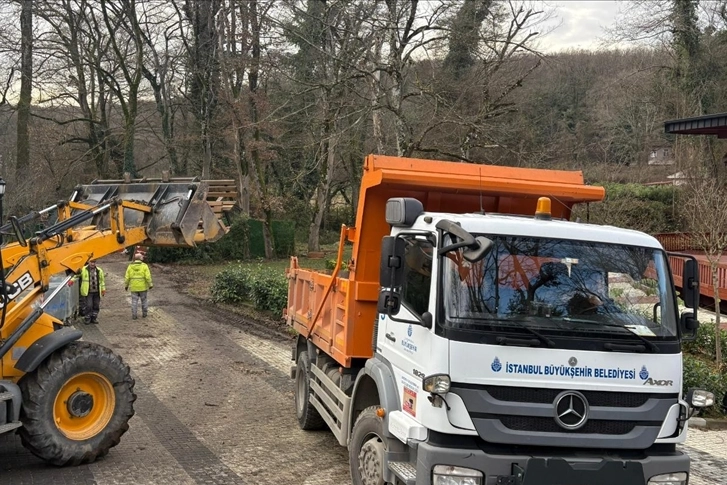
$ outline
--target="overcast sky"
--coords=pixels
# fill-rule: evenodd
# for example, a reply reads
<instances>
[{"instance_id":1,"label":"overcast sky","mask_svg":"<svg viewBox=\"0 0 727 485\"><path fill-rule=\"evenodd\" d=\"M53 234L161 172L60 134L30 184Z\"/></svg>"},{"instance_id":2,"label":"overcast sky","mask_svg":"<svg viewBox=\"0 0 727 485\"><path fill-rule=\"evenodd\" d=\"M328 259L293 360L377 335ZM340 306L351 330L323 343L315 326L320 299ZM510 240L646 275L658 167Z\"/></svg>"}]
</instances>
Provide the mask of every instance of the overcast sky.
<instances>
[{"instance_id":1,"label":"overcast sky","mask_svg":"<svg viewBox=\"0 0 727 485\"><path fill-rule=\"evenodd\" d=\"M608 0L594 1L564 0L566 1L551 1L546 3L556 7L555 17L548 23L554 26L560 23L556 30L542 39L543 51L552 52L573 48L594 49L598 47L599 37L605 36L604 28L612 25L619 10L619 1Z\"/></svg>"}]
</instances>

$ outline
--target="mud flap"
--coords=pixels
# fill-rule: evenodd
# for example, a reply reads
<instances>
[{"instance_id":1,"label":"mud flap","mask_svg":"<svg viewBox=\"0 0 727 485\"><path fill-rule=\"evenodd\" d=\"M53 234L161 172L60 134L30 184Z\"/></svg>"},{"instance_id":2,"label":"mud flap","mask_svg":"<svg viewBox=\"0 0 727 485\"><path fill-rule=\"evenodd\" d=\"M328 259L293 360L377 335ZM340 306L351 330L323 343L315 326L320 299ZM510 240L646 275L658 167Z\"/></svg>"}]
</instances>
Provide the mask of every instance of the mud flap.
<instances>
[{"instance_id":1,"label":"mud flap","mask_svg":"<svg viewBox=\"0 0 727 485\"><path fill-rule=\"evenodd\" d=\"M641 462L604 460L599 463L570 463L560 458L531 458L527 463L526 470L513 482L501 481L496 483L520 485L645 485L645 478Z\"/></svg>"}]
</instances>

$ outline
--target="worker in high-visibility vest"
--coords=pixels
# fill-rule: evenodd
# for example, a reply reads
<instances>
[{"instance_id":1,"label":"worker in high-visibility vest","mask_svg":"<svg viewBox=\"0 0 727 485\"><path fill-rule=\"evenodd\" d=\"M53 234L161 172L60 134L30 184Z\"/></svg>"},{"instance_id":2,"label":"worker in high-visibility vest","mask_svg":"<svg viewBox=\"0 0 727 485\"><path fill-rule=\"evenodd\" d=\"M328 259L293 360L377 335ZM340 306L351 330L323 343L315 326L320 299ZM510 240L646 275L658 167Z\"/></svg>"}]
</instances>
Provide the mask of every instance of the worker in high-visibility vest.
<instances>
[{"instance_id":1,"label":"worker in high-visibility vest","mask_svg":"<svg viewBox=\"0 0 727 485\"><path fill-rule=\"evenodd\" d=\"M80 296L83 301L83 312L86 324L94 323L98 323L97 318L100 308L100 301L102 296L105 296L105 278L104 271L99 267L97 267L95 260L90 260L87 265L82 268L81 273Z\"/></svg>"},{"instance_id":2,"label":"worker in high-visibility vest","mask_svg":"<svg viewBox=\"0 0 727 485\"><path fill-rule=\"evenodd\" d=\"M151 275L147 264L143 262L143 254L137 252L134 257L134 261L128 266L125 275L125 289L131 292L132 298L132 319L136 320L138 317L138 303L141 299L142 314L142 318L146 318L148 313L148 308L147 293L153 286Z\"/></svg>"}]
</instances>

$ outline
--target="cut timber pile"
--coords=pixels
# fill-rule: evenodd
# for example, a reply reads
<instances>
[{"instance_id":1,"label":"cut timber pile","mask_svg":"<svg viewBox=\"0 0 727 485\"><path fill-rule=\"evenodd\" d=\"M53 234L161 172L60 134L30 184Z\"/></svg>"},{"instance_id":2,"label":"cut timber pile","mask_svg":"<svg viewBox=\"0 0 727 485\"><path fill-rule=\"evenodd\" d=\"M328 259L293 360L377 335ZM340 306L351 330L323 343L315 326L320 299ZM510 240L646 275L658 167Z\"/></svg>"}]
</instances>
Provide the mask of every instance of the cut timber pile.
<instances>
[{"instance_id":1,"label":"cut timber pile","mask_svg":"<svg viewBox=\"0 0 727 485\"><path fill-rule=\"evenodd\" d=\"M238 196L237 188L235 180L209 180L209 190L207 196L207 201L215 213L219 215L231 211L236 204L237 194Z\"/></svg>"}]
</instances>

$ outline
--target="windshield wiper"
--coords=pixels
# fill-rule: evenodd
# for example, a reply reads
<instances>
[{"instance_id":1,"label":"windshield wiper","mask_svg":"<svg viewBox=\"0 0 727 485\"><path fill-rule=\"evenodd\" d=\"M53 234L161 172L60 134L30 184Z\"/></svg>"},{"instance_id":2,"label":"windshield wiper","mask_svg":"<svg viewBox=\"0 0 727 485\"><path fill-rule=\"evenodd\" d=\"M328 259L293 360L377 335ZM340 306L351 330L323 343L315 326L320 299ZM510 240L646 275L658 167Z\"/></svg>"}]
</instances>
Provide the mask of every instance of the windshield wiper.
<instances>
[{"instance_id":1,"label":"windshield wiper","mask_svg":"<svg viewBox=\"0 0 727 485\"><path fill-rule=\"evenodd\" d=\"M534 339L521 339L502 336L497 337L497 342L502 345L515 344L513 345L521 344L530 345L539 343L543 343L549 347L555 347L555 343L550 339L539 332L516 320L504 319L500 318L492 319L488 319L485 320L494 320L502 322L514 323L518 327L526 330L538 338L539 342Z\"/></svg>"},{"instance_id":2,"label":"windshield wiper","mask_svg":"<svg viewBox=\"0 0 727 485\"><path fill-rule=\"evenodd\" d=\"M562 320L577 323L583 323L593 325L598 325L608 327L618 328L626 331L633 336L644 342L647 348L653 352L659 351L659 347L654 343L633 331L629 328L615 323L598 321L568 317L563 317ZM621 347L626 347L618 344L613 344L606 347L609 350L627 350L627 348L618 348Z\"/></svg>"}]
</instances>

